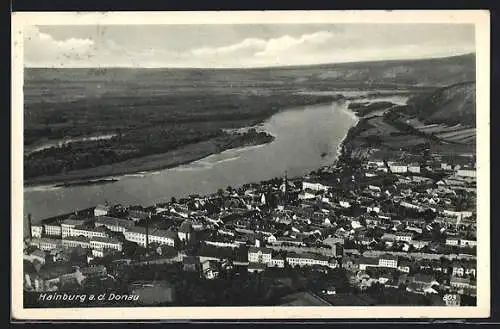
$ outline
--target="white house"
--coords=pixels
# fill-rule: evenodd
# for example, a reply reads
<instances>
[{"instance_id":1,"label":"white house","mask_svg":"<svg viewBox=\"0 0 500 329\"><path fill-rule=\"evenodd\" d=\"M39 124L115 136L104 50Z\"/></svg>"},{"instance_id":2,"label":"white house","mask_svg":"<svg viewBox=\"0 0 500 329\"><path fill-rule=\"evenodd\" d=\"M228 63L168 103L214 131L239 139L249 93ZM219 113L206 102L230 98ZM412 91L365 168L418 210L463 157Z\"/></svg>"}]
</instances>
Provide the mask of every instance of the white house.
<instances>
[{"instance_id":1,"label":"white house","mask_svg":"<svg viewBox=\"0 0 500 329\"><path fill-rule=\"evenodd\" d=\"M420 173L421 170L420 165L416 164L412 164L408 166L408 171L414 173Z\"/></svg>"},{"instance_id":2,"label":"white house","mask_svg":"<svg viewBox=\"0 0 500 329\"><path fill-rule=\"evenodd\" d=\"M33 238L41 238L43 233L43 226L41 225L32 225L31 228L31 234Z\"/></svg>"},{"instance_id":3,"label":"white house","mask_svg":"<svg viewBox=\"0 0 500 329\"><path fill-rule=\"evenodd\" d=\"M90 241L88 237L82 236L67 236L63 238L62 239L62 246L68 248L82 247L83 248L90 248Z\"/></svg>"},{"instance_id":4,"label":"white house","mask_svg":"<svg viewBox=\"0 0 500 329\"><path fill-rule=\"evenodd\" d=\"M113 238L101 237L94 237L90 239L90 244L91 248L96 249L114 249L120 251L122 250L122 243L118 240Z\"/></svg>"},{"instance_id":5,"label":"white house","mask_svg":"<svg viewBox=\"0 0 500 329\"><path fill-rule=\"evenodd\" d=\"M46 235L49 236L59 236L59 238L62 234L62 232L61 225L57 224L44 224L44 230Z\"/></svg>"},{"instance_id":6,"label":"white house","mask_svg":"<svg viewBox=\"0 0 500 329\"><path fill-rule=\"evenodd\" d=\"M411 233L407 233L401 232L400 233L396 233L395 237L396 241L409 242L411 242L413 240L413 236L415 236Z\"/></svg>"},{"instance_id":7,"label":"white house","mask_svg":"<svg viewBox=\"0 0 500 329\"><path fill-rule=\"evenodd\" d=\"M268 264L271 262L272 256L272 249L268 248L252 247L250 247L248 251L248 259L249 263L261 263Z\"/></svg>"},{"instance_id":8,"label":"white house","mask_svg":"<svg viewBox=\"0 0 500 329\"><path fill-rule=\"evenodd\" d=\"M69 219L65 219L61 224L61 234L63 238L71 235L71 229L84 223L80 220Z\"/></svg>"},{"instance_id":9,"label":"white house","mask_svg":"<svg viewBox=\"0 0 500 329\"><path fill-rule=\"evenodd\" d=\"M281 256L277 255L271 257L271 261L268 264L268 266L273 267L283 268L285 263L284 259Z\"/></svg>"},{"instance_id":10,"label":"white house","mask_svg":"<svg viewBox=\"0 0 500 329\"><path fill-rule=\"evenodd\" d=\"M324 185L320 183L315 182L311 182L303 181L302 185L302 189L305 190L309 189L315 191L327 191L329 187Z\"/></svg>"},{"instance_id":11,"label":"white house","mask_svg":"<svg viewBox=\"0 0 500 329\"><path fill-rule=\"evenodd\" d=\"M395 256L387 254L388 255L383 255L379 257L378 267L382 267L397 268L398 266L398 258Z\"/></svg>"},{"instance_id":12,"label":"white house","mask_svg":"<svg viewBox=\"0 0 500 329\"><path fill-rule=\"evenodd\" d=\"M292 253L286 257L286 260L292 267L297 265L301 267L304 266L310 266L317 265L326 266L330 266L329 259L328 257L322 255L308 254L298 254Z\"/></svg>"},{"instance_id":13,"label":"white house","mask_svg":"<svg viewBox=\"0 0 500 329\"><path fill-rule=\"evenodd\" d=\"M458 169L456 173L457 176L465 177L469 177L474 178L476 177L476 170L474 169Z\"/></svg>"},{"instance_id":14,"label":"white house","mask_svg":"<svg viewBox=\"0 0 500 329\"><path fill-rule=\"evenodd\" d=\"M447 238L445 244L451 246L458 246L460 242L461 241L457 238Z\"/></svg>"},{"instance_id":15,"label":"white house","mask_svg":"<svg viewBox=\"0 0 500 329\"><path fill-rule=\"evenodd\" d=\"M71 227L69 229L69 236L84 236L89 238L96 237L103 237L101 238L107 237L107 233L105 231L102 227L88 227L80 225L79 226Z\"/></svg>"},{"instance_id":16,"label":"white house","mask_svg":"<svg viewBox=\"0 0 500 329\"><path fill-rule=\"evenodd\" d=\"M394 163L389 165L389 169L390 169L392 173L404 173L408 172L408 166L402 164L398 164Z\"/></svg>"},{"instance_id":17,"label":"white house","mask_svg":"<svg viewBox=\"0 0 500 329\"><path fill-rule=\"evenodd\" d=\"M472 239L460 239L460 247L473 247L477 246L477 241Z\"/></svg>"},{"instance_id":18,"label":"white house","mask_svg":"<svg viewBox=\"0 0 500 329\"><path fill-rule=\"evenodd\" d=\"M351 206L349 202L347 201L342 200L340 201L339 202L340 206L344 208L349 208Z\"/></svg>"},{"instance_id":19,"label":"white house","mask_svg":"<svg viewBox=\"0 0 500 329\"><path fill-rule=\"evenodd\" d=\"M94 216L96 217L103 216L107 215L110 209L111 208L107 205L103 205L99 204L101 205L97 205L94 210Z\"/></svg>"}]
</instances>

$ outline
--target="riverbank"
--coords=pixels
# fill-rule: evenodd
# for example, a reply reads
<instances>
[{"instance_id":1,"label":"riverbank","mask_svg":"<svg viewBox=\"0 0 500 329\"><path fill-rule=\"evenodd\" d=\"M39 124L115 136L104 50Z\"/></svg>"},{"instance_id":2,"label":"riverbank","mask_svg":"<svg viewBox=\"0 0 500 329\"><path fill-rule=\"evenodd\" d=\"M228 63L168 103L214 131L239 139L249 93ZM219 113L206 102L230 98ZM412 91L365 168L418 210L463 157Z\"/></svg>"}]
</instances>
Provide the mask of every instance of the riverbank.
<instances>
[{"instance_id":1,"label":"riverbank","mask_svg":"<svg viewBox=\"0 0 500 329\"><path fill-rule=\"evenodd\" d=\"M229 142L221 143L221 141L216 139L209 140L187 145L178 149L163 153L151 155L143 157L130 159L125 161L97 167L73 171L63 174L54 175L41 177L25 180L24 187L34 187L42 185L53 185L62 186L83 185L92 180L109 177L115 180L117 176L157 170L167 169L190 163L218 153L237 148L267 144L274 140L274 136L266 134L267 138L257 138L251 139L237 138Z\"/></svg>"}]
</instances>

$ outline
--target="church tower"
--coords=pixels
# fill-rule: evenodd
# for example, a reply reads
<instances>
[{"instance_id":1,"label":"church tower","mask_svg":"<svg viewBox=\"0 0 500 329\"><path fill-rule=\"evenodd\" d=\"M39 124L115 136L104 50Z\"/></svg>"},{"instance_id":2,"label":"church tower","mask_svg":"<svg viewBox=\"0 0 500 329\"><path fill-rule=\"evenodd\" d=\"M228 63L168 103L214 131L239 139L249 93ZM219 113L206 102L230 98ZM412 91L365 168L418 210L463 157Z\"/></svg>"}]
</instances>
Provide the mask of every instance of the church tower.
<instances>
[{"instance_id":1,"label":"church tower","mask_svg":"<svg viewBox=\"0 0 500 329\"><path fill-rule=\"evenodd\" d=\"M285 171L283 179L283 183L280 188L282 193L281 198L281 203L283 206L287 203L288 197L288 181L287 172Z\"/></svg>"}]
</instances>

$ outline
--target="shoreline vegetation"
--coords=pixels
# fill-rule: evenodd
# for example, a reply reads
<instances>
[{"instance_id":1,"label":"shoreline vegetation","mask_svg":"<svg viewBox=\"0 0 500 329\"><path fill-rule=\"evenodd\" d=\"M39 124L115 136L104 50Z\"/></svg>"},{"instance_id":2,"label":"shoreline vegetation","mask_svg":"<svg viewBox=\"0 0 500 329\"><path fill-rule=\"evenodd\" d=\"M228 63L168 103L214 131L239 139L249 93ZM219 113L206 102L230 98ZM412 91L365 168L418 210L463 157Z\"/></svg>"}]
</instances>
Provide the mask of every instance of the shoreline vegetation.
<instances>
[{"instance_id":1,"label":"shoreline vegetation","mask_svg":"<svg viewBox=\"0 0 500 329\"><path fill-rule=\"evenodd\" d=\"M273 141L276 138L266 132L258 132L253 128L244 133L235 133L221 137L186 145L177 149L162 153L135 158L130 159L116 163L78 170L62 174L47 176L43 176L25 180L25 187L56 184L55 187L64 187L88 185L112 183L119 180L112 177L142 172L167 169L190 163L218 153L232 149L266 144Z\"/></svg>"}]
</instances>

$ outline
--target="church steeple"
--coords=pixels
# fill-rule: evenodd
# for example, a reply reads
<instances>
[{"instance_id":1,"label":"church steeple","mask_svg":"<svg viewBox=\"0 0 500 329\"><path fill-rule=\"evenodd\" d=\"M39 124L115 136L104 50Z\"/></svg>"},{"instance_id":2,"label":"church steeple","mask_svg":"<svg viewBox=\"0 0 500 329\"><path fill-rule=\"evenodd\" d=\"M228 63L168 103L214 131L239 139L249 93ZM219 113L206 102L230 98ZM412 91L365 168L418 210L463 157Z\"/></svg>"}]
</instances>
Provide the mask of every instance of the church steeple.
<instances>
[{"instance_id":1,"label":"church steeple","mask_svg":"<svg viewBox=\"0 0 500 329\"><path fill-rule=\"evenodd\" d=\"M282 205L285 205L288 199L288 182L287 171L285 171L283 179L282 189L281 187L282 195L281 200Z\"/></svg>"}]
</instances>

